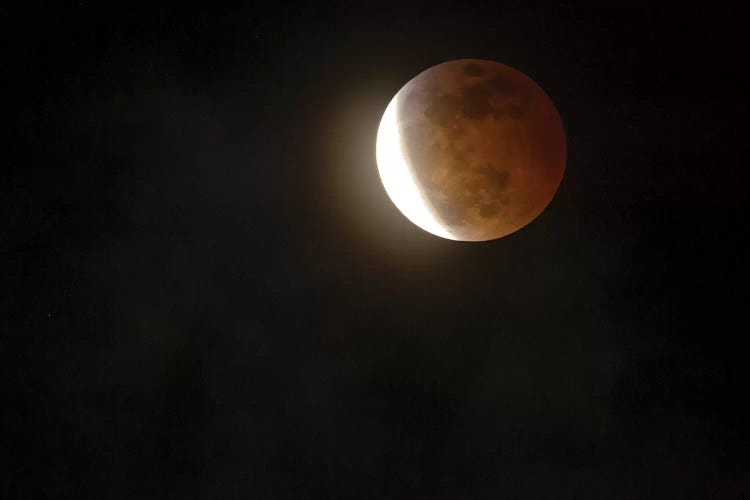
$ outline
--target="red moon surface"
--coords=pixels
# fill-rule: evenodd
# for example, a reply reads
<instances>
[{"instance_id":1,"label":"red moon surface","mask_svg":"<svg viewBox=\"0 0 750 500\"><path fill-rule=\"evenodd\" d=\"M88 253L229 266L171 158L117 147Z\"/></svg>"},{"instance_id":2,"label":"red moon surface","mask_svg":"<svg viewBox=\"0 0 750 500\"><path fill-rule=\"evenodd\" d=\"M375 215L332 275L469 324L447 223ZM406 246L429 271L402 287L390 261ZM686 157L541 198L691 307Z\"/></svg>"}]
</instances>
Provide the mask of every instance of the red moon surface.
<instances>
[{"instance_id":1,"label":"red moon surface","mask_svg":"<svg viewBox=\"0 0 750 500\"><path fill-rule=\"evenodd\" d=\"M530 77L515 69L497 62L477 59L460 59L439 64L424 71L405 84L391 101L380 123L376 148L379 173L389 196L403 214L422 229L447 239L466 241L480 241L496 239L517 231L538 217L554 197L564 175L566 156L566 139L561 119L551 99Z\"/></svg>"}]
</instances>

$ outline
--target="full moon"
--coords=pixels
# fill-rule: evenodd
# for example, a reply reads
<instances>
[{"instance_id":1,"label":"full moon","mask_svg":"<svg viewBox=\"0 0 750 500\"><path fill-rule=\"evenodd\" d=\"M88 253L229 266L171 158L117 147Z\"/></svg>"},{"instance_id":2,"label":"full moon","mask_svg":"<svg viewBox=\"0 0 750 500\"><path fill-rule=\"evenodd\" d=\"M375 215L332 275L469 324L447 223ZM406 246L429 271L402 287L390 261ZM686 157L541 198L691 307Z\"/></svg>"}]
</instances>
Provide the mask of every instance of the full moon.
<instances>
[{"instance_id":1,"label":"full moon","mask_svg":"<svg viewBox=\"0 0 750 500\"><path fill-rule=\"evenodd\" d=\"M497 62L477 59L460 59L439 64L424 71L405 84L389 103L379 125L376 147L376 156L379 173L386 192L399 210L413 223L432 234L452 240L481 241L496 239L517 231L537 218L551 201L561 182L565 170L566 142L561 119L551 99L530 77L515 69Z\"/></svg>"}]
</instances>

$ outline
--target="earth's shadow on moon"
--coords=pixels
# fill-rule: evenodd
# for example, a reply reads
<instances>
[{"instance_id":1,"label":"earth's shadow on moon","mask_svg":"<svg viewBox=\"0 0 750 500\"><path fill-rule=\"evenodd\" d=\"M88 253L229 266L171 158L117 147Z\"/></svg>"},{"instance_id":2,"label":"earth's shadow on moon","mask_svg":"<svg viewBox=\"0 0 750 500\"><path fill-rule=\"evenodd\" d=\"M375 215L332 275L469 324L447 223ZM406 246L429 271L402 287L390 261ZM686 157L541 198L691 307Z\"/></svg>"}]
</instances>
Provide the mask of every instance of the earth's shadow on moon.
<instances>
[{"instance_id":1,"label":"earth's shadow on moon","mask_svg":"<svg viewBox=\"0 0 750 500\"><path fill-rule=\"evenodd\" d=\"M447 62L427 69L408 82L397 94L397 114L403 150L423 198L435 217L455 239L471 241L491 240L515 232L536 218L550 202L561 181L565 166L565 139L561 121L551 100L529 77L514 69L493 61L467 59Z\"/></svg>"}]
</instances>

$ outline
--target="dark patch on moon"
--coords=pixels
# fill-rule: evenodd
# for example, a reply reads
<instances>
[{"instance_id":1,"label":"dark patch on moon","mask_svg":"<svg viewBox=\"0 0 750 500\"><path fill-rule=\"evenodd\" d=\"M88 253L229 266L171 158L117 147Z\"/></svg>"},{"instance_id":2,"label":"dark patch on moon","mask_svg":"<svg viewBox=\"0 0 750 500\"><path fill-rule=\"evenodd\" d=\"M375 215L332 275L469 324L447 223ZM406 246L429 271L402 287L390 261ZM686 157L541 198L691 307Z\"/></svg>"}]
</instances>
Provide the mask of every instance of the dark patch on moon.
<instances>
[{"instance_id":1,"label":"dark patch on moon","mask_svg":"<svg viewBox=\"0 0 750 500\"><path fill-rule=\"evenodd\" d=\"M461 87L455 93L437 95L424 110L425 117L438 127L447 127L461 118L471 120L481 120L491 118L499 120L506 117L519 118L525 113L519 86L508 79L501 76L496 76ZM407 99L413 96L408 94Z\"/></svg>"},{"instance_id":2,"label":"dark patch on moon","mask_svg":"<svg viewBox=\"0 0 750 500\"><path fill-rule=\"evenodd\" d=\"M424 116L434 125L438 127L444 127L448 126L459 117L460 105L455 96L445 95L435 98L433 103L427 106L424 111Z\"/></svg>"},{"instance_id":3,"label":"dark patch on moon","mask_svg":"<svg viewBox=\"0 0 750 500\"><path fill-rule=\"evenodd\" d=\"M507 170L501 170L496 168L490 164L477 168L478 173L487 180L489 185L493 188L494 191L501 192L506 190L509 186L511 182L511 173Z\"/></svg>"},{"instance_id":4,"label":"dark patch on moon","mask_svg":"<svg viewBox=\"0 0 750 500\"><path fill-rule=\"evenodd\" d=\"M475 77L484 76L485 72L484 68L480 65L476 63L470 63L464 66L464 75L471 77Z\"/></svg>"},{"instance_id":5,"label":"dark patch on moon","mask_svg":"<svg viewBox=\"0 0 750 500\"><path fill-rule=\"evenodd\" d=\"M500 209L498 202L493 202L481 205L479 209L479 213L481 217L486 218L493 218L499 215Z\"/></svg>"},{"instance_id":6,"label":"dark patch on moon","mask_svg":"<svg viewBox=\"0 0 750 500\"><path fill-rule=\"evenodd\" d=\"M420 171L418 176L421 183L428 192L428 198L434 201L434 208L444 222L455 230L470 227L471 211L475 209L481 218L488 219L494 219L504 214L504 208L507 201L506 191L511 184L512 180L510 171L498 168L490 163L478 165L467 165L463 154L459 152L452 154L446 151L450 156L451 171L463 172L452 177L449 183L440 182L431 175L426 175L425 171Z\"/></svg>"},{"instance_id":7,"label":"dark patch on moon","mask_svg":"<svg viewBox=\"0 0 750 500\"><path fill-rule=\"evenodd\" d=\"M475 119L479 120L491 117L497 119L501 119L508 115L515 117L520 113L523 107L520 101L521 97L520 89L517 83L508 78L500 75L463 87L460 92L460 98L463 105L463 116L468 119Z\"/></svg>"}]
</instances>

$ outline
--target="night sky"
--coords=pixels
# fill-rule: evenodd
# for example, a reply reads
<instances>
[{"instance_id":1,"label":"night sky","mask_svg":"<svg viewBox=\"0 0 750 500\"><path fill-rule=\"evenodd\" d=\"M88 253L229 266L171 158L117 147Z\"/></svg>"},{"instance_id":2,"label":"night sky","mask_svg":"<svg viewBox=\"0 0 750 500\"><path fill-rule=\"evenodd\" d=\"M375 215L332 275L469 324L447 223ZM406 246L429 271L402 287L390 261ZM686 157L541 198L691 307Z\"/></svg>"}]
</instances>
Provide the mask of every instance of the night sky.
<instances>
[{"instance_id":1,"label":"night sky","mask_svg":"<svg viewBox=\"0 0 750 500\"><path fill-rule=\"evenodd\" d=\"M3 395L0 488L1 498L242 499L740 498L750 494L748 402L746 208L748 196L748 17L743 10L640 8L605 10L432 2L371 3L365 7L269 2L237 9L132 7L128 2L25 2L3 10L4 156L0 173L0 239ZM387 103L405 82L432 65L466 57L496 60L529 74L554 100L566 129L568 152L566 174L555 198L538 220L506 238L482 243L453 242L424 233L401 215L382 188L375 163L376 130Z\"/></svg>"}]
</instances>

